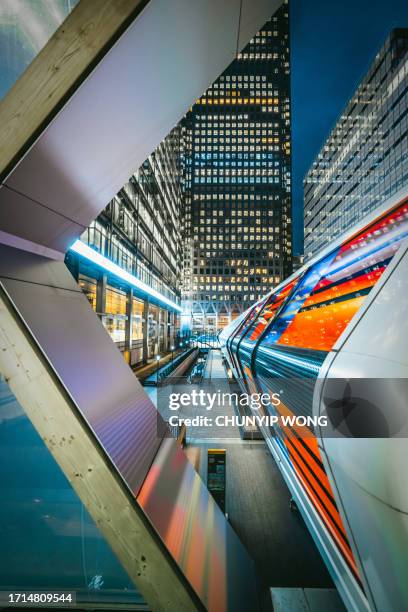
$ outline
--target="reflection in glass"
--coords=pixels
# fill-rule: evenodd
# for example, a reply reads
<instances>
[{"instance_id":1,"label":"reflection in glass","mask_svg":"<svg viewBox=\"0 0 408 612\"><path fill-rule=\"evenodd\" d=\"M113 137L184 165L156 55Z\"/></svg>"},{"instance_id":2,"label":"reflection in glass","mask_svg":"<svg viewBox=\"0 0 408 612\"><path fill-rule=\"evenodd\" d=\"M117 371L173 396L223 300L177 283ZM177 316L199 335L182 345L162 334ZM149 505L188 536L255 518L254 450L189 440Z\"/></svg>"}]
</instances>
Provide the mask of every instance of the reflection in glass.
<instances>
[{"instance_id":1,"label":"reflection in glass","mask_svg":"<svg viewBox=\"0 0 408 612\"><path fill-rule=\"evenodd\" d=\"M0 99L2 99L35 57L41 50L75 6L79 0L1 0L0 5Z\"/></svg>"},{"instance_id":2,"label":"reflection in glass","mask_svg":"<svg viewBox=\"0 0 408 612\"><path fill-rule=\"evenodd\" d=\"M94 523L92 519L2 377L0 376L0 522L1 535L0 576L0 590L54 589L77 591L77 601L97 603L110 602L140 604L142 599Z\"/></svg>"}]
</instances>

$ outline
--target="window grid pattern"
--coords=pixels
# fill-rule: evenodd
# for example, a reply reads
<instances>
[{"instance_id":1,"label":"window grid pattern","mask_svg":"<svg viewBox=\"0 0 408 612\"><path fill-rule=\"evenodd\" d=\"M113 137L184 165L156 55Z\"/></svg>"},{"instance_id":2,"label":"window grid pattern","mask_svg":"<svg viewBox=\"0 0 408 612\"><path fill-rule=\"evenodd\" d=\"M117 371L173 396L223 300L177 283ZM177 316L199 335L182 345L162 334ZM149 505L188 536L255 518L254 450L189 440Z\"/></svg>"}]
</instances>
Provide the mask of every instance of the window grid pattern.
<instances>
[{"instance_id":1,"label":"window grid pattern","mask_svg":"<svg viewBox=\"0 0 408 612\"><path fill-rule=\"evenodd\" d=\"M307 260L399 190L408 182L408 29L394 29L387 39L355 93L349 102L306 176L304 181L305 227L304 252Z\"/></svg>"}]
</instances>

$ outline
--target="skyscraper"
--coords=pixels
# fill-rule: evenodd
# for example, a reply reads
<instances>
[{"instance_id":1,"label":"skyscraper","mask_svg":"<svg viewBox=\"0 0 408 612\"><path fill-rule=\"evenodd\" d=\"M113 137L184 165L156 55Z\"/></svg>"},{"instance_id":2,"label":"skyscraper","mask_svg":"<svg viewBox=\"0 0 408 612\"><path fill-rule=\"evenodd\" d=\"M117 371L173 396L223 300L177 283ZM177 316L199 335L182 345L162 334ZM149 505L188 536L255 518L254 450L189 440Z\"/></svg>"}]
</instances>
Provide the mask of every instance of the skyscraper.
<instances>
[{"instance_id":1,"label":"skyscraper","mask_svg":"<svg viewBox=\"0 0 408 612\"><path fill-rule=\"evenodd\" d=\"M305 260L311 258L322 248L378 206L408 183L408 158L407 149L408 125L408 29L394 29L378 53L364 78L344 110L305 178L304 187Z\"/></svg>"},{"instance_id":2,"label":"skyscraper","mask_svg":"<svg viewBox=\"0 0 408 612\"><path fill-rule=\"evenodd\" d=\"M291 189L289 24L288 5L287 1L254 37L224 72L193 106L183 121L185 214L184 221L184 267L182 295L186 312L192 312L192 331L213 334L291 272Z\"/></svg>"}]
</instances>

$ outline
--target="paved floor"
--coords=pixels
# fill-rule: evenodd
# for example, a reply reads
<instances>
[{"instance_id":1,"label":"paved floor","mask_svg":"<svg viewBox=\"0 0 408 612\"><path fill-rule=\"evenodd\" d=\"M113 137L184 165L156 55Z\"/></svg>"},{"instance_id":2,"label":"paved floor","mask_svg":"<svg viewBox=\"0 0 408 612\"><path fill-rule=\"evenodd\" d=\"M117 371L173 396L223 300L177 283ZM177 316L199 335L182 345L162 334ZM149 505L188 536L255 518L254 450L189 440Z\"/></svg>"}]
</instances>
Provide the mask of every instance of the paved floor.
<instances>
[{"instance_id":1,"label":"paved floor","mask_svg":"<svg viewBox=\"0 0 408 612\"><path fill-rule=\"evenodd\" d=\"M220 350L210 350L208 356L207 361L203 377L205 379L212 379L216 378L225 379L226 377L225 370L222 361L222 356Z\"/></svg>"},{"instance_id":2,"label":"paved floor","mask_svg":"<svg viewBox=\"0 0 408 612\"><path fill-rule=\"evenodd\" d=\"M271 593L273 605L273 612L346 612L346 609L336 589L320 589L308 588L304 589L296 588L272 588Z\"/></svg>"}]
</instances>

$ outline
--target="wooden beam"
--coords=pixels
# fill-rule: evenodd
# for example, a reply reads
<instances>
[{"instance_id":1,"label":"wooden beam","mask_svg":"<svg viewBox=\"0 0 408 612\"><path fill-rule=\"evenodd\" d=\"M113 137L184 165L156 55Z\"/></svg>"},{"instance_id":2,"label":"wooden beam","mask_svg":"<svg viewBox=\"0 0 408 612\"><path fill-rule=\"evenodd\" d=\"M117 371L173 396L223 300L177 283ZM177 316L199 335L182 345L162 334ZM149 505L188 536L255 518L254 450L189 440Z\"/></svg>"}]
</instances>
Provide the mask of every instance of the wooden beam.
<instances>
[{"instance_id":1,"label":"wooden beam","mask_svg":"<svg viewBox=\"0 0 408 612\"><path fill-rule=\"evenodd\" d=\"M0 180L4 179L21 157L46 127L78 87L148 2L148 0L81 0L31 63L0 103Z\"/></svg>"}]
</instances>

